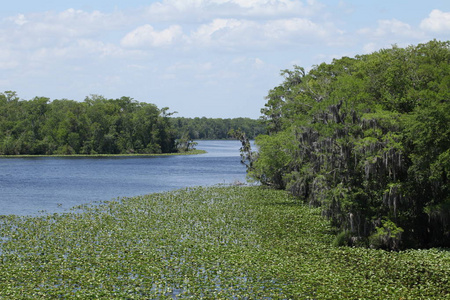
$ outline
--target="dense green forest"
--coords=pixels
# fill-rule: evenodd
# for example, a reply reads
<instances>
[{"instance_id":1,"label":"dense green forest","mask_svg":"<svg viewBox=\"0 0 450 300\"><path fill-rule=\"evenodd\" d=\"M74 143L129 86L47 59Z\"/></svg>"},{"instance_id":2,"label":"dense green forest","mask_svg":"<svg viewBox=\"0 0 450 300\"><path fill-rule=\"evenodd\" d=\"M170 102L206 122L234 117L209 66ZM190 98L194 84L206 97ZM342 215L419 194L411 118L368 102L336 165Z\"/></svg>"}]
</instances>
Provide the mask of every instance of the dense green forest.
<instances>
[{"instance_id":1,"label":"dense green forest","mask_svg":"<svg viewBox=\"0 0 450 300\"><path fill-rule=\"evenodd\" d=\"M0 94L0 154L8 155L13 154L113 154L126 153L163 153L174 152L176 149L174 132L169 123L167 108L159 109L153 104L138 102L128 97L123 97L119 99L107 99L101 96L95 96L87 97L82 103L71 100L53 100L43 97L37 97L28 101L19 99L14 91Z\"/></svg>"},{"instance_id":2,"label":"dense green forest","mask_svg":"<svg viewBox=\"0 0 450 300\"><path fill-rule=\"evenodd\" d=\"M173 113L169 113L167 108L158 109L154 104L139 102L129 97L122 97L118 99L109 99L95 95L88 97L82 102L64 99L51 101L45 97L36 97L30 101L20 99L15 92L8 91L0 94L0 155L10 155L29 154L33 155L72 154L105 154L162 153L183 152L191 149L196 145L191 140L198 139L223 139L228 137L227 132L232 129L243 129L253 137L264 131L262 123L255 120L244 118L229 119L187 118L173 117Z\"/></svg>"},{"instance_id":3,"label":"dense green forest","mask_svg":"<svg viewBox=\"0 0 450 300\"><path fill-rule=\"evenodd\" d=\"M268 186L289 191L313 206L320 206L323 212L340 231L336 243L395 249L414 247L450 246L450 42L433 41L401 49L396 46L366 55L359 55L353 58L345 57L315 66L308 72L297 66L290 70L282 70L283 83L269 91L266 105L261 111L269 132L255 139L260 153L246 153L249 176Z\"/></svg>"},{"instance_id":4,"label":"dense green forest","mask_svg":"<svg viewBox=\"0 0 450 300\"><path fill-rule=\"evenodd\" d=\"M194 118L172 117L171 120L176 132L177 137L181 138L194 140L203 139L215 140L220 139L230 139L229 132L231 130L240 130L245 131L249 139L254 139L257 135L265 133L265 125L259 120L247 118L236 118L230 119L198 117Z\"/></svg>"}]
</instances>

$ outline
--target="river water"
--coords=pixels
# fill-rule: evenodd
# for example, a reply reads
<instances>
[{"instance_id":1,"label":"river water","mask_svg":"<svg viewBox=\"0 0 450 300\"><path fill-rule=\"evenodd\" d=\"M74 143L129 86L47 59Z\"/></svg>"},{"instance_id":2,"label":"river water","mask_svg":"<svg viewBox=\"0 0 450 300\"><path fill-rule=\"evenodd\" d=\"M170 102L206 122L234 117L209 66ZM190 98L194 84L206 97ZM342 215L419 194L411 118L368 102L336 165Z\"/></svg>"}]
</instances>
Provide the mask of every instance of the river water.
<instances>
[{"instance_id":1,"label":"river water","mask_svg":"<svg viewBox=\"0 0 450 300\"><path fill-rule=\"evenodd\" d=\"M134 196L166 191L193 186L208 186L220 184L231 184L237 182L245 182L246 171L244 166L240 163L239 141L198 141L197 149L206 150L207 154L182 156L115 157L91 158L87 157L69 158L44 157L28 158L0 158L0 215L14 214L19 215L35 215L46 213L63 212L74 206L97 201L106 201L124 197Z\"/></svg>"}]
</instances>

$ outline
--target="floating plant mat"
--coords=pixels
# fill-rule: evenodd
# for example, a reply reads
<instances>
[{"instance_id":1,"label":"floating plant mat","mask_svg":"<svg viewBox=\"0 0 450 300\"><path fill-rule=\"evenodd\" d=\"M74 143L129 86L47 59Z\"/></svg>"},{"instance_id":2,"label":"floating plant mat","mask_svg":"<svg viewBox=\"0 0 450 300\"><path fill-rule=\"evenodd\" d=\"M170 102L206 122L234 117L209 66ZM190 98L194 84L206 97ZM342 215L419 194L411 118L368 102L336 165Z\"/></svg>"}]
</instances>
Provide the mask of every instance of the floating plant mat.
<instances>
[{"instance_id":1,"label":"floating plant mat","mask_svg":"<svg viewBox=\"0 0 450 300\"><path fill-rule=\"evenodd\" d=\"M361 248L331 247L333 237L329 223L320 214L319 210L304 206L284 192L255 187L199 187L108 202L98 205L75 207L73 213L57 214L34 217L0 216L0 299L96 298L107 299L342 299L354 298L377 299L449 298L450 252L442 249L421 251L389 252Z\"/></svg>"}]
</instances>

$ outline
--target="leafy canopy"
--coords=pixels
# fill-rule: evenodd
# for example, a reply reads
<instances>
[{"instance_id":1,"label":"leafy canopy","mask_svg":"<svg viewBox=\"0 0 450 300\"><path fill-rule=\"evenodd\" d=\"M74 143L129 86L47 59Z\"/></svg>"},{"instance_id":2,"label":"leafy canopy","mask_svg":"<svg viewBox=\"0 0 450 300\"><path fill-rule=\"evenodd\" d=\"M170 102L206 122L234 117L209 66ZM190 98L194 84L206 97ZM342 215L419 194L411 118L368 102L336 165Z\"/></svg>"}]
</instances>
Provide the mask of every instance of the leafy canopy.
<instances>
[{"instance_id":1,"label":"leafy canopy","mask_svg":"<svg viewBox=\"0 0 450 300\"><path fill-rule=\"evenodd\" d=\"M360 243L392 249L405 247L450 246L450 42L433 41L401 49L396 46L366 55L360 55L353 58L346 57L316 66L307 74L302 67L281 71L285 79L282 84L269 91L266 105L261 111L268 130L266 135L261 136L256 140L260 154L249 169L249 176L267 185L288 190L308 203L322 207L323 213L331 219L333 224L348 234L348 243L356 244Z\"/></svg>"}]
</instances>

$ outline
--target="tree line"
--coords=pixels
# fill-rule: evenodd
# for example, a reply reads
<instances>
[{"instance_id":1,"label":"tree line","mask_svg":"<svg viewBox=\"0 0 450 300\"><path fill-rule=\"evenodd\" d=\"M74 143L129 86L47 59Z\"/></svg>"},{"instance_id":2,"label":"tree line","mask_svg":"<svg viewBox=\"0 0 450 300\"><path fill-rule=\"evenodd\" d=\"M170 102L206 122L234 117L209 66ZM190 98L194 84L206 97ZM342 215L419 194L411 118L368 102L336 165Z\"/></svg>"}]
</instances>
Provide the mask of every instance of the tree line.
<instances>
[{"instance_id":1,"label":"tree line","mask_svg":"<svg viewBox=\"0 0 450 300\"><path fill-rule=\"evenodd\" d=\"M167 107L160 109L154 104L139 102L129 97L123 97L116 99L108 99L102 96L94 95L87 97L81 102L64 99L52 101L45 97L36 97L30 100L23 100L18 97L16 92L8 91L0 94L0 155L46 155L61 154L65 155L76 154L151 154L181 152L192 150L196 144L193 140L200 139L222 139L229 138L228 133L231 129L243 129L253 137L264 131L262 123L257 120L246 118L224 119L174 117L174 113L169 111Z\"/></svg>"},{"instance_id":2,"label":"tree line","mask_svg":"<svg viewBox=\"0 0 450 300\"><path fill-rule=\"evenodd\" d=\"M194 140L211 140L230 139L229 131L239 129L246 132L249 138L253 139L260 134L265 133L265 125L259 120L248 118L227 118L229 119L198 117L194 118L172 117L171 121L177 133L177 137L184 137Z\"/></svg>"},{"instance_id":3,"label":"tree line","mask_svg":"<svg viewBox=\"0 0 450 300\"><path fill-rule=\"evenodd\" d=\"M369 54L342 58L315 66L308 72L298 66L281 72L284 82L268 92L265 107L261 110L268 132L257 137L258 153L250 153L248 148L242 158L247 163L249 176L268 186L289 191L311 205L321 207L323 212L339 230L336 239L336 244L362 245L396 250L411 247L450 246L450 42L433 41L400 49L396 46ZM245 137L240 131L238 135L245 142Z\"/></svg>"},{"instance_id":4,"label":"tree line","mask_svg":"<svg viewBox=\"0 0 450 300\"><path fill-rule=\"evenodd\" d=\"M64 99L51 101L45 97L36 97L30 100L20 100L15 92L0 93L0 154L6 155L19 154L43 155L60 154L113 154L136 153L167 153L176 151L175 138L175 132L170 125L168 108L159 109L153 104L138 102L128 97L122 97L118 99L108 99L96 95L88 97L82 102Z\"/></svg>"}]
</instances>

